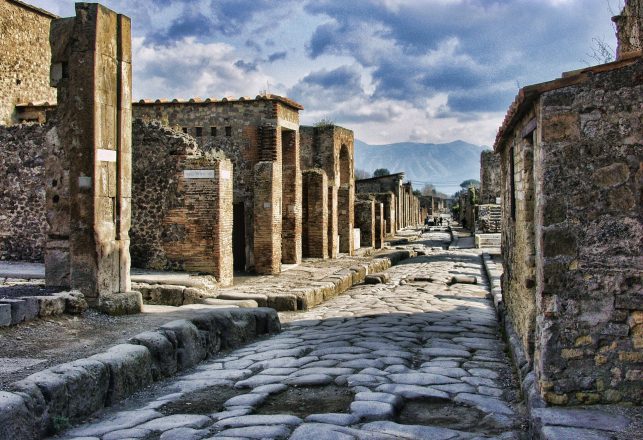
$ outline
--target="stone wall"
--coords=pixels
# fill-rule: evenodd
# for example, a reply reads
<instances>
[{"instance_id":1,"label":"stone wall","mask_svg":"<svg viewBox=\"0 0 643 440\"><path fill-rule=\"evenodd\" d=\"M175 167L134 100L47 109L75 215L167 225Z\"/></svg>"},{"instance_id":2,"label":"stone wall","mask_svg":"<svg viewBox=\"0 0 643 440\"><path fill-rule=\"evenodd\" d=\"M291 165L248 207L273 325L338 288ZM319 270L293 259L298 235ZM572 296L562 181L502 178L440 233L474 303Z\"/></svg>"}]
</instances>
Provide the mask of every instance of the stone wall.
<instances>
[{"instance_id":1,"label":"stone wall","mask_svg":"<svg viewBox=\"0 0 643 440\"><path fill-rule=\"evenodd\" d=\"M222 152L210 152L206 155L192 137L163 126L157 122L146 123L138 120L133 123L133 185L131 245L132 263L134 267L161 270L177 270L212 274L221 285L230 285L232 280L232 165Z\"/></svg>"},{"instance_id":2,"label":"stone wall","mask_svg":"<svg viewBox=\"0 0 643 440\"><path fill-rule=\"evenodd\" d=\"M0 90L0 125L9 125L15 122L14 117L14 110L17 103L25 102L46 101L52 103L56 101L56 90L49 85L49 69L51 57L51 51L49 41L49 30L50 24L55 15L15 0L5 0L0 3L0 28L2 32L0 40Z\"/></svg>"},{"instance_id":3,"label":"stone wall","mask_svg":"<svg viewBox=\"0 0 643 440\"><path fill-rule=\"evenodd\" d=\"M582 404L624 402L640 404L643 384L643 304L641 300L641 260L643 237L641 195L643 136L641 126L643 114L643 59L638 55L613 64L602 65L569 75L560 80L525 88L507 117L496 142L496 150L502 154L503 193L503 251L506 267L503 282L504 300L511 319L533 364L540 393L549 404Z\"/></svg>"},{"instance_id":4,"label":"stone wall","mask_svg":"<svg viewBox=\"0 0 643 440\"><path fill-rule=\"evenodd\" d=\"M0 260L18 260L36 262L44 262L44 250L47 227L45 213L45 167L46 151L44 147L47 133L51 127L46 125L30 124L22 124L8 127L0 126L0 198Z\"/></svg>"},{"instance_id":5,"label":"stone wall","mask_svg":"<svg viewBox=\"0 0 643 440\"><path fill-rule=\"evenodd\" d=\"M539 315L536 344L536 371L546 400L553 403L588 403L624 401L641 404L643 395L643 312L641 271L643 250L642 196L643 164L643 60L640 56L632 65L592 75L582 85L566 87L542 94L540 140L536 147L536 216L543 226L537 228L536 257L538 261L537 288Z\"/></svg>"},{"instance_id":6,"label":"stone wall","mask_svg":"<svg viewBox=\"0 0 643 440\"><path fill-rule=\"evenodd\" d=\"M303 218L302 222L303 228L303 244L302 249L304 257L324 258L328 258L328 184L326 173L320 169L308 169L303 172L303 192L302 196Z\"/></svg>"},{"instance_id":7,"label":"stone wall","mask_svg":"<svg viewBox=\"0 0 643 440\"><path fill-rule=\"evenodd\" d=\"M394 217L396 221L391 225L393 232L406 226L407 204L408 202L403 185L404 173L397 173L395 174L365 179L355 181L355 189L356 193L374 194L377 193L392 192L395 197Z\"/></svg>"},{"instance_id":8,"label":"stone wall","mask_svg":"<svg viewBox=\"0 0 643 440\"><path fill-rule=\"evenodd\" d=\"M480 204L496 204L496 198L500 198L501 194L501 179L500 156L491 151L484 151L481 153L480 182Z\"/></svg>"},{"instance_id":9,"label":"stone wall","mask_svg":"<svg viewBox=\"0 0 643 440\"><path fill-rule=\"evenodd\" d=\"M626 0L624 8L619 15L612 18L617 29L617 59L620 59L628 54L637 51L643 50L643 0Z\"/></svg>"}]
</instances>

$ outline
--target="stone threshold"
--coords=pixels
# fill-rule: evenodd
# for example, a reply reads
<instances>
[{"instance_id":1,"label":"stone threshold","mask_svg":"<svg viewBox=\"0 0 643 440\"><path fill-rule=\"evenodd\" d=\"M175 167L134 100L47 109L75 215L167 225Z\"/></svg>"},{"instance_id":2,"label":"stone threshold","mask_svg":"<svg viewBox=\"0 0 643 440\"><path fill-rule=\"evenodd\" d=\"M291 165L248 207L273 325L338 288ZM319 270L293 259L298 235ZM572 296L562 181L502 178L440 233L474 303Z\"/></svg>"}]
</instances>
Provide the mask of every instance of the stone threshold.
<instances>
[{"instance_id":1,"label":"stone threshold","mask_svg":"<svg viewBox=\"0 0 643 440\"><path fill-rule=\"evenodd\" d=\"M5 327L31 321L38 318L45 318L60 315L64 313L71 314L79 314L88 307L81 292L73 290L54 293L50 295L36 296L21 296L14 298L0 298L0 327Z\"/></svg>"},{"instance_id":2,"label":"stone threshold","mask_svg":"<svg viewBox=\"0 0 643 440\"><path fill-rule=\"evenodd\" d=\"M149 386L156 381L162 380L192 367L223 350L237 347L258 337L279 332L281 327L276 311L269 308L196 310L190 318L171 321L154 330L141 333L131 338L128 343L116 345L104 352L42 370L10 385L8 391L0 391L0 439L37 439L55 433L55 425L62 423L68 424L80 422L103 408L110 406Z\"/></svg>"},{"instance_id":3,"label":"stone threshold","mask_svg":"<svg viewBox=\"0 0 643 440\"><path fill-rule=\"evenodd\" d=\"M489 281L491 291L491 295L505 339L510 349L510 358L519 377L522 393L525 400L530 426L531 437L535 440L561 440L578 439L611 440L619 433L626 436L626 432L631 422L629 418L618 412L625 412L615 405L609 405L610 411L585 407L562 407L548 406L537 390L535 373L532 364L528 362L518 335L504 305L500 280L502 273L502 266L493 261L492 256L484 251L481 256L486 275Z\"/></svg>"}]
</instances>

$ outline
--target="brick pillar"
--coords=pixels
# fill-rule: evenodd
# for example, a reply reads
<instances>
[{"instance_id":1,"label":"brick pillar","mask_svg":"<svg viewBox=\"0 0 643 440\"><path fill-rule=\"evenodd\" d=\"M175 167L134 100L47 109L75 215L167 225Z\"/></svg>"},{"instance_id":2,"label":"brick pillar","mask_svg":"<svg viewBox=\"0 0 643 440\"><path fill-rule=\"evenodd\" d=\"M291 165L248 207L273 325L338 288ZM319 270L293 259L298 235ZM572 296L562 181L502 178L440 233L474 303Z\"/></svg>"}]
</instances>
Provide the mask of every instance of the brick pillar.
<instances>
[{"instance_id":1,"label":"brick pillar","mask_svg":"<svg viewBox=\"0 0 643 440\"><path fill-rule=\"evenodd\" d=\"M302 249L304 257L323 258L328 258L328 182L326 174L322 169L311 169L303 172L302 180L303 186L302 202L303 212L302 231L303 235L302 242Z\"/></svg>"},{"instance_id":2,"label":"brick pillar","mask_svg":"<svg viewBox=\"0 0 643 440\"><path fill-rule=\"evenodd\" d=\"M337 258L339 252L338 225L338 188L334 185L328 187L328 252L329 258Z\"/></svg>"},{"instance_id":3,"label":"brick pillar","mask_svg":"<svg viewBox=\"0 0 643 440\"><path fill-rule=\"evenodd\" d=\"M48 284L68 284L72 288L81 290L89 304L112 314L138 313L142 303L140 293L131 291L129 241L131 194L131 49L130 19L97 4L77 3L75 18L53 20L50 32L52 47L51 85L58 88L57 126L51 142L66 153L62 157L49 157L48 194L53 194L50 206L54 221L48 235L50 253L45 260ZM60 179L59 171L69 177ZM52 206L62 202L63 208ZM57 220L68 224L55 224ZM64 161L54 166L56 160Z\"/></svg>"},{"instance_id":4,"label":"brick pillar","mask_svg":"<svg viewBox=\"0 0 643 440\"><path fill-rule=\"evenodd\" d=\"M362 247L375 247L375 204L374 200L355 200L354 204L355 222L355 226L360 229L361 238L360 239Z\"/></svg>"},{"instance_id":5,"label":"brick pillar","mask_svg":"<svg viewBox=\"0 0 643 440\"><path fill-rule=\"evenodd\" d=\"M281 130L282 162L282 262L289 264L296 264L301 262L302 250L302 189L299 150L299 133L291 130Z\"/></svg>"},{"instance_id":6,"label":"brick pillar","mask_svg":"<svg viewBox=\"0 0 643 440\"><path fill-rule=\"evenodd\" d=\"M376 201L374 205L375 215L375 221L374 240L375 248L380 249L383 247L384 241L384 232L385 228L384 213L384 205Z\"/></svg>"},{"instance_id":7,"label":"brick pillar","mask_svg":"<svg viewBox=\"0 0 643 440\"><path fill-rule=\"evenodd\" d=\"M354 200L354 193L352 188L348 185L343 185L338 190L338 225L340 246L339 251L353 256L354 251L353 234L354 216L354 203L351 202Z\"/></svg>"},{"instance_id":8,"label":"brick pillar","mask_svg":"<svg viewBox=\"0 0 643 440\"><path fill-rule=\"evenodd\" d=\"M259 274L276 274L280 272L282 255L281 236L282 232L281 195L281 172L278 162L262 161L256 164L254 168L254 204L253 208L254 216L253 228L254 232L254 251L255 271Z\"/></svg>"}]
</instances>

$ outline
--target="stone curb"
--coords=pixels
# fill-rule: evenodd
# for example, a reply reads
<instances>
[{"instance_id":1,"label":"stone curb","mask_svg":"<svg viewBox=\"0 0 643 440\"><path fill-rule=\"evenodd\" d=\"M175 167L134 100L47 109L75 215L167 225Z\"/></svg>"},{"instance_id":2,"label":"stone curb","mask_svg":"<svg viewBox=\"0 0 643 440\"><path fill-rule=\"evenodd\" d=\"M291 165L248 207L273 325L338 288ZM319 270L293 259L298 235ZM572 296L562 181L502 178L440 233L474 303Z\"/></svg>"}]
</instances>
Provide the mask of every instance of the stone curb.
<instances>
[{"instance_id":1,"label":"stone curb","mask_svg":"<svg viewBox=\"0 0 643 440\"><path fill-rule=\"evenodd\" d=\"M87 304L82 293L75 290L55 293L47 296L27 296L8 299L0 299L0 327L10 326L40 318L59 315L64 313L73 314L79 314L87 308Z\"/></svg>"},{"instance_id":2,"label":"stone curb","mask_svg":"<svg viewBox=\"0 0 643 440\"><path fill-rule=\"evenodd\" d=\"M38 439L54 433L54 424L78 422L104 407L110 406L157 381L192 367L223 349L233 348L259 336L278 332L281 328L278 316L275 310L267 308L196 310L190 319L170 321L155 331L145 332L135 336L128 343L116 345L105 352L40 371L12 384L7 391L0 391L0 439Z\"/></svg>"},{"instance_id":3,"label":"stone curb","mask_svg":"<svg viewBox=\"0 0 643 440\"><path fill-rule=\"evenodd\" d=\"M528 361L517 333L514 328L512 321L504 305L500 280L500 272L488 253L483 252L481 256L483 264L491 289L491 294L500 324L505 333L505 337L510 349L511 359L515 369L518 373L522 391L526 404L530 426L531 437L535 440L567 440L571 438L603 439L607 440L613 437L612 433L626 430L630 420L623 416L613 415L597 410L578 408L548 407L537 390L535 373L532 364Z\"/></svg>"}]
</instances>

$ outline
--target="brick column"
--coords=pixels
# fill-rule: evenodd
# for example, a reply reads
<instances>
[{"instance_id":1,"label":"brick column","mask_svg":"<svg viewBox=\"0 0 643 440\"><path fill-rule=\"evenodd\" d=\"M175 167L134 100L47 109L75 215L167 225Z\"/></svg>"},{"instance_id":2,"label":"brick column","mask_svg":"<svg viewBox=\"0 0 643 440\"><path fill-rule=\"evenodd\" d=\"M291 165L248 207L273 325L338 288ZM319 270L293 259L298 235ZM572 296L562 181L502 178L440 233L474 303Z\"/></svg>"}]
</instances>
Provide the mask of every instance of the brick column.
<instances>
[{"instance_id":1,"label":"brick column","mask_svg":"<svg viewBox=\"0 0 643 440\"><path fill-rule=\"evenodd\" d=\"M52 217L67 224L53 224L49 232L47 248L53 252L45 258L48 284L68 284L72 288L81 290L89 304L112 314L135 313L140 311L142 303L140 293L131 291L129 245L131 190L131 46L130 19L97 4L77 3L75 18L53 20L50 34L52 50L51 83L58 88L57 127L51 142L66 152L60 157L49 157L49 162L64 161L49 166L48 193L53 194L50 206ZM60 173L69 177L60 179Z\"/></svg>"},{"instance_id":2,"label":"brick column","mask_svg":"<svg viewBox=\"0 0 643 440\"><path fill-rule=\"evenodd\" d=\"M282 163L282 262L289 264L296 264L301 262L302 248L302 183L299 152L299 133L291 130L280 130L281 136L282 153L281 157Z\"/></svg>"},{"instance_id":3,"label":"brick column","mask_svg":"<svg viewBox=\"0 0 643 440\"><path fill-rule=\"evenodd\" d=\"M322 169L311 169L303 172L302 185L303 192L302 197L303 216L302 227L303 238L302 239L302 249L304 257L323 258L328 258L328 182L326 174Z\"/></svg>"},{"instance_id":4,"label":"brick column","mask_svg":"<svg viewBox=\"0 0 643 440\"><path fill-rule=\"evenodd\" d=\"M254 204L253 208L254 216L253 228L254 232L254 248L255 271L259 274L278 274L281 269L281 249L282 218L281 209L282 204L281 197L281 174L278 162L262 161L256 164L254 168Z\"/></svg>"}]
</instances>

